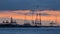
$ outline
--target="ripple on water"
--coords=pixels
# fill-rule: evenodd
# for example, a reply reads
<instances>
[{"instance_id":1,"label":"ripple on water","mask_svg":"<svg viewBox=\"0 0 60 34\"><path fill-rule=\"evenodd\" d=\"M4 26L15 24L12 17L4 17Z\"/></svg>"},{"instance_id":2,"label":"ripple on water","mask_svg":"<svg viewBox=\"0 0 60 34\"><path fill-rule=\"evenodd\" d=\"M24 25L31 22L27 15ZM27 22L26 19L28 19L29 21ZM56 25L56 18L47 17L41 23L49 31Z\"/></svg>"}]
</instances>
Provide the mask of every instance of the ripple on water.
<instances>
[{"instance_id":1,"label":"ripple on water","mask_svg":"<svg viewBox=\"0 0 60 34\"><path fill-rule=\"evenodd\" d=\"M0 28L0 33L3 34L41 34L39 33L44 34L60 34L60 28Z\"/></svg>"}]
</instances>

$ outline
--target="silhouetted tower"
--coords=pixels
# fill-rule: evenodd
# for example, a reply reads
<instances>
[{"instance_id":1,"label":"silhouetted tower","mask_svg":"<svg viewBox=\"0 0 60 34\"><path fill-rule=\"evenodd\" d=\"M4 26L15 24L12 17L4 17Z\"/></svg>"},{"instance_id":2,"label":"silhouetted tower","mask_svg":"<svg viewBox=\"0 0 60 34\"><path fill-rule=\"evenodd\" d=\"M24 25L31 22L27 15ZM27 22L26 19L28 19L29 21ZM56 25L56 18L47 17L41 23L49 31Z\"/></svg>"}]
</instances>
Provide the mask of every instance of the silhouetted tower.
<instances>
[{"instance_id":1,"label":"silhouetted tower","mask_svg":"<svg viewBox=\"0 0 60 34\"><path fill-rule=\"evenodd\" d=\"M15 24L17 22L12 20L14 19L11 17L10 23L13 24L11 23Z\"/></svg>"},{"instance_id":2,"label":"silhouetted tower","mask_svg":"<svg viewBox=\"0 0 60 34\"><path fill-rule=\"evenodd\" d=\"M11 17L10 23L13 23L13 18Z\"/></svg>"}]
</instances>

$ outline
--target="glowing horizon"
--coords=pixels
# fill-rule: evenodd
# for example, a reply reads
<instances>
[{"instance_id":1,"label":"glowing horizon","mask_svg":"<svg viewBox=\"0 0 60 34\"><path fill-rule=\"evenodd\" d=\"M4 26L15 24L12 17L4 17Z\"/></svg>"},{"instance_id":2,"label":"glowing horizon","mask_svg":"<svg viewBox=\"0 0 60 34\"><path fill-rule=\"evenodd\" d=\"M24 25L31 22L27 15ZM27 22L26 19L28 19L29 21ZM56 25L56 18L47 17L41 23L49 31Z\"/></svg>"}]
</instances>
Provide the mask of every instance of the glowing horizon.
<instances>
[{"instance_id":1,"label":"glowing horizon","mask_svg":"<svg viewBox=\"0 0 60 34\"><path fill-rule=\"evenodd\" d=\"M57 16L57 23L60 23L59 19L60 20L60 11L53 11L53 10L44 10L44 11L38 11L36 12L36 10L33 15L33 17L32 17L32 11L31 10L16 10L16 11L0 11L0 19L2 17L2 18L5 18L6 17L7 18L13 17L14 19L20 19L20 20L35 20L36 19L36 13L41 13L42 15L41 16L37 16L37 19L40 20L40 17L41 17L41 19L42 21L54 21L55 22L56 21L56 16ZM25 14L27 13L26 18L25 18ZM46 14L46 15L45 15ZM33 19L32 19L33 18Z\"/></svg>"}]
</instances>

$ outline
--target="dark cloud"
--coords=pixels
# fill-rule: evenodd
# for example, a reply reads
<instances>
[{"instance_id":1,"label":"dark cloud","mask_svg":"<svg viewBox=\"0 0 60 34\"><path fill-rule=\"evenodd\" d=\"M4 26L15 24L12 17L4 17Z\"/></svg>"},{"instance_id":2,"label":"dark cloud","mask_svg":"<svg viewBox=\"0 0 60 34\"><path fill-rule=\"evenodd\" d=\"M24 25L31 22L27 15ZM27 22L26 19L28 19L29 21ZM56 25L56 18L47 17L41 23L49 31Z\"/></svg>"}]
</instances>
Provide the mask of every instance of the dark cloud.
<instances>
[{"instance_id":1,"label":"dark cloud","mask_svg":"<svg viewBox=\"0 0 60 34\"><path fill-rule=\"evenodd\" d=\"M47 9L52 10L60 10L60 3L59 5L60 1L60 0L0 0L0 10L21 10L25 9L28 10L26 9L33 10L35 8L37 8L43 10ZM38 6L40 7L37 7Z\"/></svg>"}]
</instances>

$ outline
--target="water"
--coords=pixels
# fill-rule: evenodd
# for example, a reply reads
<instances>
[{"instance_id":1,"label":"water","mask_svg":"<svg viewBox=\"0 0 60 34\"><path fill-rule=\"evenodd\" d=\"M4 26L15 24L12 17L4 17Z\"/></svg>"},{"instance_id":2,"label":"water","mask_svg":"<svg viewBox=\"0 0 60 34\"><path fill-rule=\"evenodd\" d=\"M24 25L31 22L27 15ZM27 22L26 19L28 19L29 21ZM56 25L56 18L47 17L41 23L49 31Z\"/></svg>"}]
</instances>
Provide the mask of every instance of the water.
<instances>
[{"instance_id":1,"label":"water","mask_svg":"<svg viewBox=\"0 0 60 34\"><path fill-rule=\"evenodd\" d=\"M0 28L0 33L3 34L60 34L60 28Z\"/></svg>"}]
</instances>

